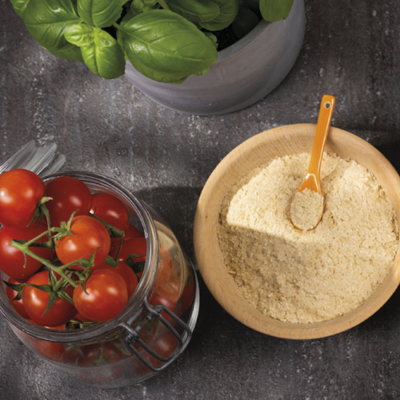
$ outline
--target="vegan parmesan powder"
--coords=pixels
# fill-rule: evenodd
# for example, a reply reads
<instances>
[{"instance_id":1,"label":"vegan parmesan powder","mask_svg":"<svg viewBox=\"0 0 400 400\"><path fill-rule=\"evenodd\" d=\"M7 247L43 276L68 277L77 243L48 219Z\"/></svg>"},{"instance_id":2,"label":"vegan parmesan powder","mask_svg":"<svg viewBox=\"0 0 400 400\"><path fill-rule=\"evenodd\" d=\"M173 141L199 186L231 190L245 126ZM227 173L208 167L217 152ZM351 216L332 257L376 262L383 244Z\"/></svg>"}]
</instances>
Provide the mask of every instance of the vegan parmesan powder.
<instances>
[{"instance_id":1,"label":"vegan parmesan powder","mask_svg":"<svg viewBox=\"0 0 400 400\"><path fill-rule=\"evenodd\" d=\"M398 248L398 228L394 210L384 191L375 178L367 169L353 160L345 159L333 154L324 153L321 170L321 184L325 202L323 217L315 229L303 231L295 228L289 218L290 204L306 173L309 160L309 152L297 155L275 158L269 164L254 170L230 189L222 202L218 227L218 238L224 261L244 297L261 312L275 319L295 323L311 323L329 320L351 311L368 299L393 266Z\"/></svg>"}]
</instances>

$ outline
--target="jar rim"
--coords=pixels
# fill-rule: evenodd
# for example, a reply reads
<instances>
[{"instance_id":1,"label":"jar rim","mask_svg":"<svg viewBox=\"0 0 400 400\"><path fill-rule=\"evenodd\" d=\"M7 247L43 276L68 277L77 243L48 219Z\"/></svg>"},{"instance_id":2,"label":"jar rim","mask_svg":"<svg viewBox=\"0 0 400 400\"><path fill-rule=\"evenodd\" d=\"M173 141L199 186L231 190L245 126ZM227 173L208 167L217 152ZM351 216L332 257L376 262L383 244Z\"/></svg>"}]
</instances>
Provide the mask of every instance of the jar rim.
<instances>
[{"instance_id":1,"label":"jar rim","mask_svg":"<svg viewBox=\"0 0 400 400\"><path fill-rule=\"evenodd\" d=\"M93 326L73 331L64 330L64 331L46 328L32 323L19 316L6 297L4 285L0 291L0 313L4 315L8 322L18 329L29 335L39 339L56 342L67 343L90 340L100 336L106 335L114 331L124 322L128 319L131 319L142 310L144 298L148 295L154 281L157 270L159 242L155 223L145 204L140 200L130 191L114 179L102 174L85 171L66 171L46 176L42 179L46 182L57 177L69 176L82 180L85 184L89 183L90 189L100 188L104 189L105 187L122 199L134 210L139 219L144 231L144 235L146 239L146 247L147 255L142 276L136 289L132 295L123 311L114 319L101 323L97 323Z\"/></svg>"}]
</instances>

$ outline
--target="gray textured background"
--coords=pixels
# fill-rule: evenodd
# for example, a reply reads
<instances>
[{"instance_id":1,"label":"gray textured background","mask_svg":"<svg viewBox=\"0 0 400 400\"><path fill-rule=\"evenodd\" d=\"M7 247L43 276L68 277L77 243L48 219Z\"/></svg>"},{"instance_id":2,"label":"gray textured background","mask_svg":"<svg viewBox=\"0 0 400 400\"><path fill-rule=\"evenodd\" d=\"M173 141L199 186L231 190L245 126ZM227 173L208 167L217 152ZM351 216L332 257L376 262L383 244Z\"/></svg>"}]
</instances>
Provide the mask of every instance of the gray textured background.
<instances>
[{"instance_id":1,"label":"gray textured background","mask_svg":"<svg viewBox=\"0 0 400 400\"><path fill-rule=\"evenodd\" d=\"M0 0L0 124L1 128L0 161L7 158L31 138L42 144L56 142L67 158L66 168L100 172L114 177L137 193L141 198L158 209L170 223L187 254L193 259L192 232L195 207L201 188L216 165L229 151L246 139L264 130L287 124L316 122L320 99L325 92L337 96L332 125L350 131L367 140L383 152L400 172L398 129L400 125L400 9L396 1L367 0L359 1L338 0L334 1L306 0L307 26L304 44L299 58L290 74L276 90L256 105L237 113L215 117L203 117L181 114L161 107L146 98L122 77L112 81L101 80L79 63L55 58L40 48L15 14L8 0ZM21 344L11 331L4 318L0 316L0 400L32 399L147 399L400 399L400 295L398 290L382 309L365 322L347 332L326 339L306 341L289 341L266 336L246 328L223 311L202 283L200 317L191 343L183 355L167 370L143 384L116 390L102 390L71 381L40 360Z\"/></svg>"}]
</instances>

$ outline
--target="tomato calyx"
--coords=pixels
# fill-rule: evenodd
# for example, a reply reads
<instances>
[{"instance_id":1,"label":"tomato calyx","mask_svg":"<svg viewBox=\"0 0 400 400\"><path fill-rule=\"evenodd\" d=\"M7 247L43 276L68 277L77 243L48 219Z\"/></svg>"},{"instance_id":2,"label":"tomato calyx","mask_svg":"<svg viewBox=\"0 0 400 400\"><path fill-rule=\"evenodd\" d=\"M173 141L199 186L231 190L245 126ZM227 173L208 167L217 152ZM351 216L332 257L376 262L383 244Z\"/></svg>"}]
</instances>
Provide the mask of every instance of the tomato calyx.
<instances>
[{"instance_id":1,"label":"tomato calyx","mask_svg":"<svg viewBox=\"0 0 400 400\"><path fill-rule=\"evenodd\" d=\"M25 285L24 283L12 283L8 281L3 280L4 284L12 289L17 292L16 296L11 300L21 300L22 298L22 292Z\"/></svg>"},{"instance_id":2,"label":"tomato calyx","mask_svg":"<svg viewBox=\"0 0 400 400\"><path fill-rule=\"evenodd\" d=\"M103 224L109 233L110 237L113 238L120 238L122 239L121 243L124 240L125 234L124 232L108 223L102 219L93 214L90 213L89 216L97 220Z\"/></svg>"},{"instance_id":3,"label":"tomato calyx","mask_svg":"<svg viewBox=\"0 0 400 400\"><path fill-rule=\"evenodd\" d=\"M46 217L47 221L49 221L49 212L45 204L47 202L51 200L53 198L44 196L39 202L36 208L32 219L28 226L32 226L35 222L35 221L39 221L39 225L40 224L42 223L44 218L42 217ZM50 230L50 226L48 223L48 227Z\"/></svg>"},{"instance_id":4,"label":"tomato calyx","mask_svg":"<svg viewBox=\"0 0 400 400\"><path fill-rule=\"evenodd\" d=\"M66 279L62 278L58 280L57 279L53 271L49 270L49 285L39 285L28 283L22 284L25 286L29 286L43 291L49 294L49 298L47 306L42 316L44 316L51 308L54 304L58 297L72 304L74 303L72 299L67 292L63 290L69 283Z\"/></svg>"},{"instance_id":5,"label":"tomato calyx","mask_svg":"<svg viewBox=\"0 0 400 400\"><path fill-rule=\"evenodd\" d=\"M141 257L144 255L142 254L137 254L131 253L125 260L124 262L133 270L139 281L140 279L140 275L144 270L145 265L145 261L135 261L135 258Z\"/></svg>"},{"instance_id":6,"label":"tomato calyx","mask_svg":"<svg viewBox=\"0 0 400 400\"><path fill-rule=\"evenodd\" d=\"M90 327L96 324L96 322L86 321L81 321L77 319L73 318L75 319L71 319L66 325L66 330L72 330L81 329L85 328Z\"/></svg>"}]
</instances>

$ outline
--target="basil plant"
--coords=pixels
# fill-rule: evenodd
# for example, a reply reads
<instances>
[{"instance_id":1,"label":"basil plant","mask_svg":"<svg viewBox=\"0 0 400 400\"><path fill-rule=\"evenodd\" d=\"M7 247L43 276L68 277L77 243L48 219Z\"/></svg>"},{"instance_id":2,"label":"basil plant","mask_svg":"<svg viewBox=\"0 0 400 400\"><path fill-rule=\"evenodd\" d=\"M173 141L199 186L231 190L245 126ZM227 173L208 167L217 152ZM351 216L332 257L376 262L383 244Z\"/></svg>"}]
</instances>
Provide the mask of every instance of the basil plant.
<instances>
[{"instance_id":1,"label":"basil plant","mask_svg":"<svg viewBox=\"0 0 400 400\"><path fill-rule=\"evenodd\" d=\"M14 10L24 23L29 32L42 47L56 56L84 62L91 71L103 78L112 79L124 74L126 60L130 61L135 69L147 77L156 81L172 83L182 83L189 75L203 75L218 58L218 40L215 33L235 24L240 35L244 35L252 28L251 23L258 23L257 15L271 22L286 19L290 12L294 0L97 0L11 0Z\"/></svg>"}]
</instances>

